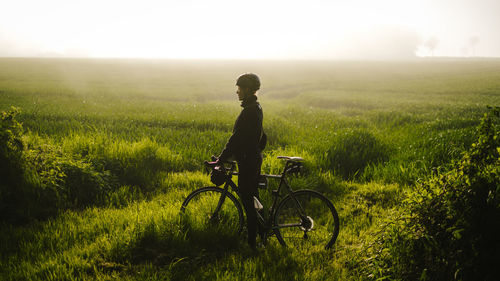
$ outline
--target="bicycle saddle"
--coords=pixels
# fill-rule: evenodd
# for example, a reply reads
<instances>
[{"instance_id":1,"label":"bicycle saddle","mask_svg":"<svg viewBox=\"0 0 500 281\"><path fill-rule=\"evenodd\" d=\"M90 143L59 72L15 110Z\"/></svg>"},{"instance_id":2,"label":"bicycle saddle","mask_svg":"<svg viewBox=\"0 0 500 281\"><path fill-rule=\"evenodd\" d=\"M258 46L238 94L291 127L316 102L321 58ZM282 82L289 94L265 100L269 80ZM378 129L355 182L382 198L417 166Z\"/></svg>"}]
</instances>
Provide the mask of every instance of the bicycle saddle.
<instances>
[{"instance_id":1,"label":"bicycle saddle","mask_svg":"<svg viewBox=\"0 0 500 281\"><path fill-rule=\"evenodd\" d=\"M297 162L304 161L304 159L300 157L296 157L284 156L279 156L276 158L285 160L290 161Z\"/></svg>"}]
</instances>

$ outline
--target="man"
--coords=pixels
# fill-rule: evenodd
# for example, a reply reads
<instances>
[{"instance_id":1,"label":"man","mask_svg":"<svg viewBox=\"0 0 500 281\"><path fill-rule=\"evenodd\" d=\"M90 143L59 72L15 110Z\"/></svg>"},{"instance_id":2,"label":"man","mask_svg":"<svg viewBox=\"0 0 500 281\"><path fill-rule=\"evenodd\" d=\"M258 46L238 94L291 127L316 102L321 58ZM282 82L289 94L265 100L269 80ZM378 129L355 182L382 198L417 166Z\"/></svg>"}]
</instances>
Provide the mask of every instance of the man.
<instances>
[{"instance_id":1,"label":"man","mask_svg":"<svg viewBox=\"0 0 500 281\"><path fill-rule=\"evenodd\" d=\"M232 135L229 139L224 149L218 158L217 162L221 163L228 160L231 156L237 160L239 170L238 183L241 199L247 216L248 242L251 248L256 248L257 220L256 211L254 207L254 196L258 198L258 191L257 187L262 161L261 150L264 148L266 139L262 126L263 118L263 113L260 105L257 101L256 93L260 88L260 80L258 76L252 73L247 73L239 76L236 83L237 89L237 94L243 108L235 122Z\"/></svg>"}]
</instances>

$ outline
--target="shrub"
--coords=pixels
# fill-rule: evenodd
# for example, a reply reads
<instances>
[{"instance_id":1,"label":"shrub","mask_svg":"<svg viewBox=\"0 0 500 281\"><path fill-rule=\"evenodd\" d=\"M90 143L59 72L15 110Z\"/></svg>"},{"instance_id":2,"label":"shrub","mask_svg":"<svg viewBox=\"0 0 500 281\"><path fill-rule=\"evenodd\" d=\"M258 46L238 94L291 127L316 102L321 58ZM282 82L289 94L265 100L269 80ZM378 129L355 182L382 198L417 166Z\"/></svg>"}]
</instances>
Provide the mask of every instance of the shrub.
<instances>
[{"instance_id":1,"label":"shrub","mask_svg":"<svg viewBox=\"0 0 500 281\"><path fill-rule=\"evenodd\" d=\"M388 147L366 130L350 130L339 136L339 138L335 140L328 152L327 159L329 166L335 173L340 175L345 179L351 179L362 173L364 168L368 165L377 163L388 160Z\"/></svg>"},{"instance_id":2,"label":"shrub","mask_svg":"<svg viewBox=\"0 0 500 281\"><path fill-rule=\"evenodd\" d=\"M497 239L500 235L500 137L498 124L494 124L494 116L499 117L500 109L497 107L484 116L478 130L478 138L467 153L463 154L461 160L453 163L453 168L436 176L417 186L415 190L409 194L402 212L404 219L390 225L384 233L381 246L376 252L382 256L381 263L386 272L396 278L407 280L423 279L440 280L498 280L498 260L500 260L500 244Z\"/></svg>"},{"instance_id":3,"label":"shrub","mask_svg":"<svg viewBox=\"0 0 500 281\"><path fill-rule=\"evenodd\" d=\"M61 149L54 145L45 143L24 143L22 125L16 121L16 117L20 112L18 108L13 108L9 111L1 113L0 126L0 221L12 223L23 223L32 219L41 219L55 214L59 209L72 208L78 208L106 202L106 196L116 184L113 176L107 171L103 170L99 171L90 163L63 153Z\"/></svg>"},{"instance_id":4,"label":"shrub","mask_svg":"<svg viewBox=\"0 0 500 281\"><path fill-rule=\"evenodd\" d=\"M101 204L106 201L106 196L112 189L113 178L109 171L96 171L92 165L88 163L71 159L69 159L61 164L61 168L65 176L63 178L67 196L69 202L71 207L83 207L95 204Z\"/></svg>"},{"instance_id":5,"label":"shrub","mask_svg":"<svg viewBox=\"0 0 500 281\"><path fill-rule=\"evenodd\" d=\"M16 120L16 116L21 112L18 108L12 107L9 111L1 112L0 117L0 204L0 219L4 220L15 215L15 204L23 199L24 176L25 175L22 156L24 146L22 140L22 125Z\"/></svg>"},{"instance_id":6,"label":"shrub","mask_svg":"<svg viewBox=\"0 0 500 281\"><path fill-rule=\"evenodd\" d=\"M32 202L28 208L32 210L34 217L41 218L54 214L58 209L73 208L80 208L96 204L101 204L106 202L106 194L110 192L114 186L117 186L116 181L109 171L103 170L99 171L92 165L84 160L75 158L68 154L63 153L61 149L51 144L43 143L45 144L31 144L24 154L24 160L30 176L28 178L30 192L28 197Z\"/></svg>"}]
</instances>

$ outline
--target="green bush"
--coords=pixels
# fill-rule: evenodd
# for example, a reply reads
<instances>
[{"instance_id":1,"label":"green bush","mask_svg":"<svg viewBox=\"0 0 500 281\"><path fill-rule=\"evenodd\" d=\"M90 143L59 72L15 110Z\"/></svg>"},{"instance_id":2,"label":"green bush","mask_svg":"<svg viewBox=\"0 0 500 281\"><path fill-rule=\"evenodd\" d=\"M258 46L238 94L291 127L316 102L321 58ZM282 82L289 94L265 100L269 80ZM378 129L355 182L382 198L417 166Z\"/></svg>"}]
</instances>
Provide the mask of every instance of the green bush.
<instances>
[{"instance_id":1,"label":"green bush","mask_svg":"<svg viewBox=\"0 0 500 281\"><path fill-rule=\"evenodd\" d=\"M22 125L16 121L16 117L20 112L18 108L13 108L9 111L1 113L0 132L0 171L1 175L0 190L0 221L12 223L23 223L32 219L41 219L53 215L60 209L73 208L79 208L95 204L101 204L107 202L107 194L117 185L115 177L108 171L96 169L92 164L81 159L74 158L70 155L63 153L61 149L52 144L42 143L24 143Z\"/></svg>"},{"instance_id":2,"label":"green bush","mask_svg":"<svg viewBox=\"0 0 500 281\"><path fill-rule=\"evenodd\" d=\"M382 243L376 253L381 257L379 266L385 269L385 273L397 279L410 280L498 280L500 253L500 244L497 240L500 236L500 135L499 126L493 118L500 116L500 108L497 107L484 116L478 130L478 139L460 160L453 163L453 168L434 177L418 185L414 191L410 193L401 212L405 218L390 225L381 237Z\"/></svg>"},{"instance_id":3,"label":"green bush","mask_svg":"<svg viewBox=\"0 0 500 281\"><path fill-rule=\"evenodd\" d=\"M112 189L113 178L109 171L96 171L92 165L86 162L69 159L61 164L61 168L65 175L64 180L67 196L72 207L83 207L95 204L106 202L107 195Z\"/></svg>"},{"instance_id":4,"label":"green bush","mask_svg":"<svg viewBox=\"0 0 500 281\"><path fill-rule=\"evenodd\" d=\"M46 159L40 151L34 151L29 149L29 145L26 145L23 140L23 131L22 124L16 120L17 116L21 111L17 108L13 107L10 111L2 112L1 126L0 133L1 137L0 150L1 182L0 186L1 194L0 221L5 221L11 223L23 223L34 218L41 218L54 213L67 198L61 194L62 187L61 182L63 174L59 167L48 165ZM39 162L39 166L44 168L37 172L34 168L35 159Z\"/></svg>"},{"instance_id":5,"label":"green bush","mask_svg":"<svg viewBox=\"0 0 500 281\"><path fill-rule=\"evenodd\" d=\"M16 120L16 116L21 112L18 108L12 107L9 111L1 112L0 117L0 204L0 220L5 220L16 215L16 204L23 200L24 177L25 171L23 164L22 155L24 147L22 139L22 125Z\"/></svg>"},{"instance_id":6,"label":"green bush","mask_svg":"<svg viewBox=\"0 0 500 281\"><path fill-rule=\"evenodd\" d=\"M329 167L333 170L335 174L341 175L345 179L351 179L362 173L364 168L370 164L374 164L388 160L389 151L387 146L369 132L365 130L349 130L338 136L329 150L327 156Z\"/></svg>"}]
</instances>

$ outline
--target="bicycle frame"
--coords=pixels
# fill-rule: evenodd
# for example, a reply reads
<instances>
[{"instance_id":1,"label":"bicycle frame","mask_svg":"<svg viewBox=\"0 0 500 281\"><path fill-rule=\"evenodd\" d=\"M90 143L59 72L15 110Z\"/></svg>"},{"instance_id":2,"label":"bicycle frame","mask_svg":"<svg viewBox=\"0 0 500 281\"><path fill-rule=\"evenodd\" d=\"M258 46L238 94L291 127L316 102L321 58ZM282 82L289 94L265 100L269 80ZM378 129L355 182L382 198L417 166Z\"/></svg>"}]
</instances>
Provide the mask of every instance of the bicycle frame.
<instances>
[{"instance_id":1,"label":"bicycle frame","mask_svg":"<svg viewBox=\"0 0 500 281\"><path fill-rule=\"evenodd\" d=\"M289 227L294 227L301 226L302 223L291 224L279 225L281 226L274 225L274 221L272 221L273 216L274 217L277 205L280 203L280 199L288 195L292 198L297 205L298 208L294 210L296 210L301 218L305 217L303 208L300 203L293 194L293 191L288 183L286 175L290 172L293 172L290 168L294 167L298 170L297 162L287 161L281 175L262 174L264 177L269 178L279 179L280 181L277 190L272 190L273 202L269 210L269 215L267 220L264 220L258 213L258 217L260 216L264 223L266 222L271 222L271 228L272 230ZM283 187L287 191L287 195L280 196Z\"/></svg>"},{"instance_id":2,"label":"bicycle frame","mask_svg":"<svg viewBox=\"0 0 500 281\"><path fill-rule=\"evenodd\" d=\"M276 208L279 203L281 198L288 195L294 200L297 205L297 213L301 218L305 217L303 208L298 200L293 195L293 191L289 185L286 178L287 173L292 172L300 168L297 162L287 161L283 170L282 174L278 175L268 174L262 174L265 178L279 179L278 190L272 190L272 195L273 199L271 207L270 206L268 216L266 219L257 211L257 219L264 227L273 231L281 228L302 226L302 223L289 224L277 226L274 223L273 218L275 214ZM232 179L232 175L238 175L238 173L234 171L236 166L234 162L228 163L231 165L229 169L225 167L226 175L227 178L223 187L224 191L219 199L218 205L214 211L213 216L216 216L223 204L230 187L240 196L240 192L238 187ZM287 191L287 195L280 196L283 188Z\"/></svg>"}]
</instances>

